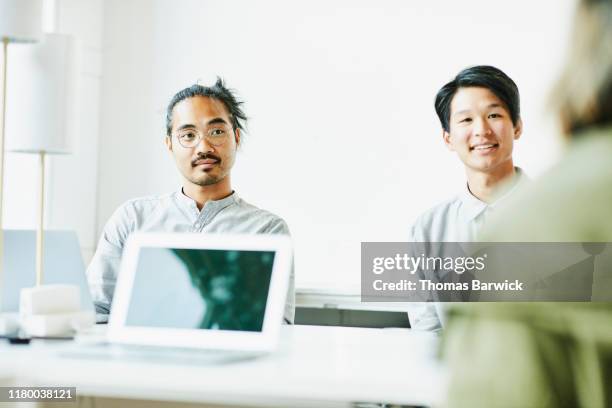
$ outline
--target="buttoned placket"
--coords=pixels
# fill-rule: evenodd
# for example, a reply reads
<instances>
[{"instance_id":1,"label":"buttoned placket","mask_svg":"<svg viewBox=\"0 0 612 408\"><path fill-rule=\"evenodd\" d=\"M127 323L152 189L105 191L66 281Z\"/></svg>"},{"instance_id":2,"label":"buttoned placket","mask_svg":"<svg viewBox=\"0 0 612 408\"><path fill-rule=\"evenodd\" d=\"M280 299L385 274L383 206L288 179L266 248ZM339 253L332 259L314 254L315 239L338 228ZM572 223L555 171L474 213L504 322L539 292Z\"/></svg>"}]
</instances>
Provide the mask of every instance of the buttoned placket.
<instances>
[{"instance_id":1,"label":"buttoned placket","mask_svg":"<svg viewBox=\"0 0 612 408\"><path fill-rule=\"evenodd\" d=\"M196 219L195 223L193 224L192 231L195 232L201 232L201 230L203 227L204 223L201 219L202 217L202 213L200 213Z\"/></svg>"},{"instance_id":2,"label":"buttoned placket","mask_svg":"<svg viewBox=\"0 0 612 408\"><path fill-rule=\"evenodd\" d=\"M202 210L198 210L197 206L194 200L186 196L180 191L177 193L182 195L181 199L185 199L188 200L189 211L191 212L195 220L192 224L191 231L195 233L202 232L205 227L210 223L219 212L232 203L235 198L233 195L222 200L216 201L210 201L205 204Z\"/></svg>"},{"instance_id":3,"label":"buttoned placket","mask_svg":"<svg viewBox=\"0 0 612 408\"><path fill-rule=\"evenodd\" d=\"M213 203L208 202L204 206L200 212L196 221L194 225L194 232L202 232L203 228L207 225L214 216L214 210Z\"/></svg>"},{"instance_id":4,"label":"buttoned placket","mask_svg":"<svg viewBox=\"0 0 612 408\"><path fill-rule=\"evenodd\" d=\"M194 200L188 199L190 200L189 205L189 209L191 213L195 220L192 223L191 231L195 233L196 232L200 232L203 222L202 223L203 215L204 211L199 211L196 204Z\"/></svg>"}]
</instances>

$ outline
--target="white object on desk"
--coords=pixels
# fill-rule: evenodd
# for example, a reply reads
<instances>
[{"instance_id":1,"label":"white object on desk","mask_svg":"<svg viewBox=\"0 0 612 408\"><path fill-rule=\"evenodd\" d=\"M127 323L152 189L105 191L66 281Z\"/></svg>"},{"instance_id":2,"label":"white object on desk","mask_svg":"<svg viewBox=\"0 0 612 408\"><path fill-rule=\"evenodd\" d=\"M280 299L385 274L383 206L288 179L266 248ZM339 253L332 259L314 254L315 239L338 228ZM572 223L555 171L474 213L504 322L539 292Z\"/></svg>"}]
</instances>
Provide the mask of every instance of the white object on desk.
<instances>
[{"instance_id":1,"label":"white object on desk","mask_svg":"<svg viewBox=\"0 0 612 408\"><path fill-rule=\"evenodd\" d=\"M79 287L75 285L60 284L28 288L21 289L20 304L20 314L24 315L41 314L70 313L80 311L80 298Z\"/></svg>"},{"instance_id":2,"label":"white object on desk","mask_svg":"<svg viewBox=\"0 0 612 408\"><path fill-rule=\"evenodd\" d=\"M21 326L29 336L40 337L71 337L80 330L83 330L93 325L95 321L95 315L90 311L78 311L76 312L50 314L28 315L22 316L21 321Z\"/></svg>"},{"instance_id":3,"label":"white object on desk","mask_svg":"<svg viewBox=\"0 0 612 408\"><path fill-rule=\"evenodd\" d=\"M77 285L58 284L56 285L47 285L22 289L20 299L20 311L21 327L29 336L42 337L65 337L72 336L76 330L93 325L95 317L92 311L80 311L80 289Z\"/></svg>"}]
</instances>

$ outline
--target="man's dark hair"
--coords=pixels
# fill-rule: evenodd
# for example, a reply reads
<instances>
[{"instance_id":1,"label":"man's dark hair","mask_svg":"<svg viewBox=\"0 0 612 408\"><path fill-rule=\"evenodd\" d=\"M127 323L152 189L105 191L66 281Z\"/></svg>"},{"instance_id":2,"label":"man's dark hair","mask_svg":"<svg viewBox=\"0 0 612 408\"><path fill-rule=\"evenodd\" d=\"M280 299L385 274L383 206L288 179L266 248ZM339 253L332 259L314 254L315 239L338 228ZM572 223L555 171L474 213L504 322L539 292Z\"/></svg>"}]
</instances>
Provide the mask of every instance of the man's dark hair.
<instances>
[{"instance_id":1,"label":"man's dark hair","mask_svg":"<svg viewBox=\"0 0 612 408\"><path fill-rule=\"evenodd\" d=\"M199 96L212 98L221 101L228 110L232 126L234 130L238 129L245 130L247 118L241 107L244 102L238 100L234 94L234 91L226 87L223 80L219 76L213 86L204 86L195 84L176 93L171 100L167 108L166 121L167 135L171 137L172 123L172 113L176 104L188 98Z\"/></svg>"},{"instance_id":2,"label":"man's dark hair","mask_svg":"<svg viewBox=\"0 0 612 408\"><path fill-rule=\"evenodd\" d=\"M497 67L484 66L476 66L467 68L458 73L454 79L442 87L438 92L435 99L435 109L444 130L448 132L451 130L449 124L450 118L451 102L455 94L459 88L468 87L483 87L488 89L498 97L506 106L510 114L512 122L516 126L520 117L520 98L518 88L513 80Z\"/></svg>"}]
</instances>

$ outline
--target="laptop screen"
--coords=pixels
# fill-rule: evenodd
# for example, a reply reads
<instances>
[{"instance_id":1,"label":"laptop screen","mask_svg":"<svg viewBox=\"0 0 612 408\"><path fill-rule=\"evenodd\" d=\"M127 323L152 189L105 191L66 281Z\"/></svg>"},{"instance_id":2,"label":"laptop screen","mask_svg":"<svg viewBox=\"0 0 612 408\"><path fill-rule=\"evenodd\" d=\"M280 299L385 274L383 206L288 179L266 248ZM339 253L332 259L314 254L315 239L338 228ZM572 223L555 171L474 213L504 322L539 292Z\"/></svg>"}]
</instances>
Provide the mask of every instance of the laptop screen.
<instances>
[{"instance_id":1,"label":"laptop screen","mask_svg":"<svg viewBox=\"0 0 612 408\"><path fill-rule=\"evenodd\" d=\"M275 251L196 249L148 247L142 247L139 252L136 270L126 320L126 326L169 328L247 331L262 331L275 255Z\"/></svg>"}]
</instances>

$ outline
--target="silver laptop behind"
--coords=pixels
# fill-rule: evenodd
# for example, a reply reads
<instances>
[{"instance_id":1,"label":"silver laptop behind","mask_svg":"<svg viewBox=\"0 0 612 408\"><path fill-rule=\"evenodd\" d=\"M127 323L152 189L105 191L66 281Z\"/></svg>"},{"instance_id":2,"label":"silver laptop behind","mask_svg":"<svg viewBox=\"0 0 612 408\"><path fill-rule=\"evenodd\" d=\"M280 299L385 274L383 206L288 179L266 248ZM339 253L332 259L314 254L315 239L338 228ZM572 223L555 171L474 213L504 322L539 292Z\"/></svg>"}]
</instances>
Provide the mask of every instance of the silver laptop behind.
<instances>
[{"instance_id":1,"label":"silver laptop behind","mask_svg":"<svg viewBox=\"0 0 612 408\"><path fill-rule=\"evenodd\" d=\"M3 266L0 287L0 312L18 312L20 291L23 288L35 286L36 276L35 270L36 250L36 230L3 230L4 236ZM93 304L86 278L84 265L77 236L74 231L56 230L46 230L44 234L43 277L43 284L74 284L80 288L81 300L81 309L85 311L94 311Z\"/></svg>"}]
</instances>

